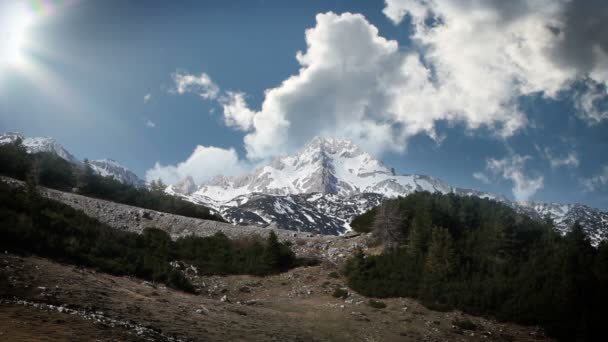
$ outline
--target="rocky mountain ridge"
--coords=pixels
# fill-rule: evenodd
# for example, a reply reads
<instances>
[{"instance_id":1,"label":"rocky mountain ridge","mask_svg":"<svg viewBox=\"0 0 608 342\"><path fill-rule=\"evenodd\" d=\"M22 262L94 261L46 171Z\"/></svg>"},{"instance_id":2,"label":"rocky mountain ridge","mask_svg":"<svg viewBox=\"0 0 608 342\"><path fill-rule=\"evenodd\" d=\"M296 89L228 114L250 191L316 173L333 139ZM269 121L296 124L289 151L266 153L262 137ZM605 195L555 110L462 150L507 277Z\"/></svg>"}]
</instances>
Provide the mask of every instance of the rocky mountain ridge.
<instances>
[{"instance_id":1,"label":"rocky mountain ridge","mask_svg":"<svg viewBox=\"0 0 608 342\"><path fill-rule=\"evenodd\" d=\"M517 203L502 195L474 190L453 187L441 180L427 175L400 175L377 159L348 140L316 137L297 154L276 158L268 165L258 168L251 174L233 177L218 176L199 186L190 178L167 188L167 192L215 209L227 220L235 224L274 225L286 229L340 235L350 230L350 221L356 216L378 205L382 199L406 195L419 191L439 192L444 194L451 193L463 196L475 196L499 201L540 220L548 215L561 233L567 232L575 221L581 221L594 244L608 238L608 213L581 204Z\"/></svg>"},{"instance_id":2,"label":"rocky mountain ridge","mask_svg":"<svg viewBox=\"0 0 608 342\"><path fill-rule=\"evenodd\" d=\"M65 160L73 164L83 167L85 162L79 160L60 144L55 138L49 137L27 137L20 133L10 132L0 135L0 145L14 142L20 139L23 145L26 149L28 153L32 153L47 152L52 153ZM98 160L90 160L89 164L96 173L102 176L110 176L123 183L139 187L145 187L145 182L129 169L121 164L111 159L100 159Z\"/></svg>"}]
</instances>

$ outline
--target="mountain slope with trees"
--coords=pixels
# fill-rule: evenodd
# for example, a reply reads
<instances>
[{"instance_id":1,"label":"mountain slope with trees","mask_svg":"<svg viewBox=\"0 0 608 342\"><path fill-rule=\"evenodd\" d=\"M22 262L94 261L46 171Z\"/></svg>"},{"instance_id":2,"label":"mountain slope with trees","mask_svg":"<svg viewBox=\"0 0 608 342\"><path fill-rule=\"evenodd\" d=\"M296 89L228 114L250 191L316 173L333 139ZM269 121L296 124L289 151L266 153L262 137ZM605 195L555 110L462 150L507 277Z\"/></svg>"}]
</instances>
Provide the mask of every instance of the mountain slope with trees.
<instances>
[{"instance_id":1,"label":"mountain slope with trees","mask_svg":"<svg viewBox=\"0 0 608 342\"><path fill-rule=\"evenodd\" d=\"M580 225L576 223L564 237L556 232L550 219L542 221L532 219L499 202L473 197L462 197L451 194L445 195L422 192L405 197L386 201L379 207L357 219L358 229L370 231L387 246L381 255L366 255L359 253L349 261L345 269L350 287L363 294L376 297L389 297L402 296L418 298L429 307L437 309L458 309L526 324L541 324L551 335L566 341L581 340L597 340L605 335L603 315L608 303L608 244L604 242L594 249Z\"/></svg>"},{"instance_id":2,"label":"mountain slope with trees","mask_svg":"<svg viewBox=\"0 0 608 342\"><path fill-rule=\"evenodd\" d=\"M165 193L166 186L160 181L153 181L149 189L134 186L118 181L111 176L104 177L95 172L86 159L84 165L74 164L50 152L28 153L19 138L10 143L0 144L0 175L30 182L63 191L75 192L83 195L159 211L185 216L218 221L225 221L219 216L211 213L209 209L201 205L195 204Z\"/></svg>"}]
</instances>

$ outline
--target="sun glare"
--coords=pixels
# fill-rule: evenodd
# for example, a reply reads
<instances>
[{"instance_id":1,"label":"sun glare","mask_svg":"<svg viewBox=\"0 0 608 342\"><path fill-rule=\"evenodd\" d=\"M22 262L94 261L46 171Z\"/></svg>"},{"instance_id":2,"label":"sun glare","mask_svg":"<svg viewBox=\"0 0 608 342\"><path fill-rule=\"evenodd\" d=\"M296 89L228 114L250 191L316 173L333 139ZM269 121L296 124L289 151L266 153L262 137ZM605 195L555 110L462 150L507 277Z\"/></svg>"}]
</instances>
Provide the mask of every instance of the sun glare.
<instances>
[{"instance_id":1,"label":"sun glare","mask_svg":"<svg viewBox=\"0 0 608 342\"><path fill-rule=\"evenodd\" d=\"M16 6L12 8L2 8L0 16L0 67L11 66L17 66L23 63L25 58L25 49L27 41L27 31L32 22L33 17L26 7Z\"/></svg>"}]
</instances>

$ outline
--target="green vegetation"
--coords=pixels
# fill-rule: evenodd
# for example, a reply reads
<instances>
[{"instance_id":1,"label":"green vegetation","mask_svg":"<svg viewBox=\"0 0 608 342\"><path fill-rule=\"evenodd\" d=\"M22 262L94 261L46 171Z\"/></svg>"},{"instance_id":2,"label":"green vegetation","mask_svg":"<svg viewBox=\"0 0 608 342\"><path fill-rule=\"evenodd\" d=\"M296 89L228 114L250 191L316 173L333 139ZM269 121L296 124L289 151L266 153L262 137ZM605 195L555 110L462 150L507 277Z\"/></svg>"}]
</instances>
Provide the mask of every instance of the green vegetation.
<instances>
[{"instance_id":1,"label":"green vegetation","mask_svg":"<svg viewBox=\"0 0 608 342\"><path fill-rule=\"evenodd\" d=\"M434 309L459 309L476 314L482 314L525 324L538 324L544 327L547 333L562 340L601 340L604 335L604 312L608 304L608 243L604 242L597 248L592 247L581 226L576 224L564 238L556 233L550 220L538 221L516 212L509 207L497 202L473 197L424 193L416 193L407 197L388 201L383 204L387 208L378 208L368 227L387 247L382 255L365 255L359 251L345 266L349 286L360 293L375 297L405 296L418 298L427 306Z\"/></svg>"},{"instance_id":2,"label":"green vegetation","mask_svg":"<svg viewBox=\"0 0 608 342\"><path fill-rule=\"evenodd\" d=\"M371 232L374 218L377 210L376 208L372 208L372 209L363 214L360 215L354 218L350 225L353 230L360 233L367 233Z\"/></svg>"},{"instance_id":3,"label":"green vegetation","mask_svg":"<svg viewBox=\"0 0 608 342\"><path fill-rule=\"evenodd\" d=\"M476 330L478 326L471 321L469 320L464 319L466 320L454 320L452 323L454 326L459 328L463 330Z\"/></svg>"},{"instance_id":4,"label":"green vegetation","mask_svg":"<svg viewBox=\"0 0 608 342\"><path fill-rule=\"evenodd\" d=\"M221 233L208 237L185 237L173 242L166 232L153 228L148 228L140 235L111 228L64 204L41 197L33 187L29 186L27 191L11 187L0 181L0 249L21 253L31 253L53 259L96 268L115 275L134 275L141 278L165 283L171 287L193 293L193 287L184 276L169 264L173 261L181 261L196 266L200 273L213 275L242 274L265 275L281 272L302 264L295 257L289 246L278 241L275 234L271 233L268 239L231 240Z\"/></svg>"},{"instance_id":5,"label":"green vegetation","mask_svg":"<svg viewBox=\"0 0 608 342\"><path fill-rule=\"evenodd\" d=\"M332 295L333 297L338 298L345 299L349 296L348 291L341 288L336 288Z\"/></svg>"},{"instance_id":6,"label":"green vegetation","mask_svg":"<svg viewBox=\"0 0 608 342\"><path fill-rule=\"evenodd\" d=\"M19 140L14 143L0 145L0 175L6 176L22 180L29 180L37 184L63 191L75 191L84 195L149 209L185 216L218 221L224 221L221 217L211 214L208 208L188 202L177 197L164 194L165 185L160 181L152 183L151 189L139 188L119 182L111 177L104 177L97 175L86 161L84 166L74 165L51 153L42 153L28 154Z\"/></svg>"},{"instance_id":7,"label":"green vegetation","mask_svg":"<svg viewBox=\"0 0 608 342\"><path fill-rule=\"evenodd\" d=\"M338 272L333 271L329 273L328 276L332 278L336 279L340 278L340 276Z\"/></svg>"},{"instance_id":8,"label":"green vegetation","mask_svg":"<svg viewBox=\"0 0 608 342\"><path fill-rule=\"evenodd\" d=\"M373 308L379 309L383 309L387 307L387 306L384 302L375 300L374 299L370 299L368 303L369 306Z\"/></svg>"}]
</instances>

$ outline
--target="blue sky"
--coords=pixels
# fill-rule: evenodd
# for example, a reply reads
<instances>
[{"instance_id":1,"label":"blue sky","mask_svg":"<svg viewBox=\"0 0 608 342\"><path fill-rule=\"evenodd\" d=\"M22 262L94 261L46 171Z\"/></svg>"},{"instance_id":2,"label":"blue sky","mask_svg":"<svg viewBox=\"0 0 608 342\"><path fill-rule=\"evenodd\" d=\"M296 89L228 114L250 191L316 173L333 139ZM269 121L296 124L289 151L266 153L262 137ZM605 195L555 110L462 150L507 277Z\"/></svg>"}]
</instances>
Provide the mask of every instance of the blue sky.
<instances>
[{"instance_id":1,"label":"blue sky","mask_svg":"<svg viewBox=\"0 0 608 342\"><path fill-rule=\"evenodd\" d=\"M29 9L31 18L19 63L0 65L0 131L18 131L30 136L53 136L79 158L114 158L143 177L158 161L157 174L181 175L180 163L188 159L199 144L202 159L213 159L189 165L189 172L200 172L199 180L216 171L241 172L278 154L293 152L315 134L351 138L401 173L422 173L441 178L452 185L502 193L518 200L580 202L608 210L608 111L606 107L607 54L604 36L585 35L589 41L577 39L572 24L582 10L569 4L535 7L524 0L507 9L493 3L483 8L467 8L472 2L443 0L416 13L415 1L166 1L65 1L46 2L47 9ZM546 21L557 27L565 43L559 43L541 29ZM605 13L606 4L591 0L593 12ZM492 43L513 36L520 37L520 44ZM215 88L197 83L204 74ZM471 29L463 32L457 22L470 23ZM481 21L470 20L470 13L480 13ZM215 89L216 93L205 98L199 95ZM282 120L290 125L274 125ZM292 77L293 83L281 83Z\"/></svg>"}]
</instances>

